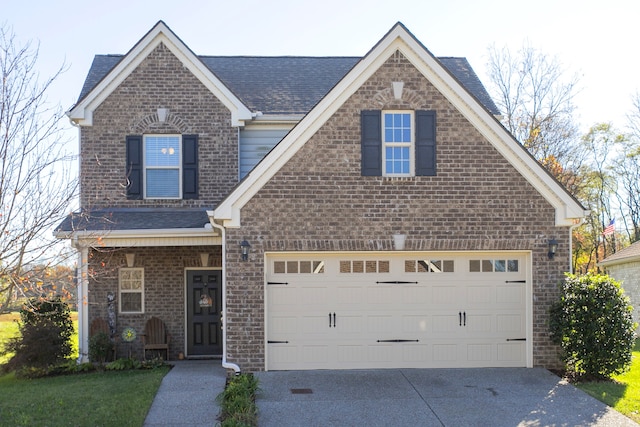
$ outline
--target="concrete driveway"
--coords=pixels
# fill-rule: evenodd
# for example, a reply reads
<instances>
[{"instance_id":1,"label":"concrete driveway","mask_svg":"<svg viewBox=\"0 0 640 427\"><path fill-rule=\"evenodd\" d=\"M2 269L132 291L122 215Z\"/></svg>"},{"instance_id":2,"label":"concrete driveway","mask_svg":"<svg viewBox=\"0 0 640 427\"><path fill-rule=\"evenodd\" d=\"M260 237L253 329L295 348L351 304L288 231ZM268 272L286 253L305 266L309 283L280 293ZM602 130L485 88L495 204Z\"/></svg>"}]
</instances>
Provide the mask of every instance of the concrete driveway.
<instances>
[{"instance_id":1,"label":"concrete driveway","mask_svg":"<svg viewBox=\"0 0 640 427\"><path fill-rule=\"evenodd\" d=\"M543 369L507 368L486 369L413 369L389 370L257 372L262 391L257 400L260 426L484 426L638 426L634 422Z\"/></svg>"}]
</instances>

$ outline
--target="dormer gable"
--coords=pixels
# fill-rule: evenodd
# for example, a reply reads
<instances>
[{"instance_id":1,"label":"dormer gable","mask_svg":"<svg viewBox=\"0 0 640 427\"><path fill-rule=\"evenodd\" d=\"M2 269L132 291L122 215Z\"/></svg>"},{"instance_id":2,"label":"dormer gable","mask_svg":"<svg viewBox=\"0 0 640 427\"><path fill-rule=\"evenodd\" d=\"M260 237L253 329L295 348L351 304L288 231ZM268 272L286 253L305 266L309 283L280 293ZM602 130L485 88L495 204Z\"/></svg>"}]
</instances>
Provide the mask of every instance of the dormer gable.
<instances>
[{"instance_id":1,"label":"dormer gable","mask_svg":"<svg viewBox=\"0 0 640 427\"><path fill-rule=\"evenodd\" d=\"M433 55L411 34L403 24L397 23L298 124L251 172L235 189L209 216L228 227L241 227L241 209L306 143L341 106L386 62L397 53L408 60L486 139L555 209L555 226L569 226L585 216L585 211L578 201L541 166L505 129L485 106ZM397 78L400 83L403 77L400 73Z\"/></svg>"},{"instance_id":2,"label":"dormer gable","mask_svg":"<svg viewBox=\"0 0 640 427\"><path fill-rule=\"evenodd\" d=\"M172 54L176 56L187 69L230 110L232 119L231 126L242 126L244 121L252 119L252 113L232 91L222 83L200 59L169 28L163 21L159 21L128 53L124 55L112 69L67 112L68 117L76 124L80 126L93 126L93 113L101 104L142 62L158 45L163 44Z\"/></svg>"}]
</instances>

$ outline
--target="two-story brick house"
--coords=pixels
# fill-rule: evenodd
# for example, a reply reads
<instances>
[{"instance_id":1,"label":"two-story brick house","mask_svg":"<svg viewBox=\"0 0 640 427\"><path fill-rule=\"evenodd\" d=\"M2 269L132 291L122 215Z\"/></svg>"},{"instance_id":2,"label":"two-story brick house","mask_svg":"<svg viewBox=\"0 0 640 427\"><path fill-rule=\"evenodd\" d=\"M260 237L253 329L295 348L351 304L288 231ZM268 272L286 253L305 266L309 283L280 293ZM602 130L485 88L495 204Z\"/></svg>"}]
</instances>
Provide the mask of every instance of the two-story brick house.
<instances>
[{"instance_id":1,"label":"two-story brick house","mask_svg":"<svg viewBox=\"0 0 640 427\"><path fill-rule=\"evenodd\" d=\"M171 333L170 358L221 356L223 365L237 370L558 365L556 350L548 338L547 311L569 262L570 227L584 215L584 208L535 161L497 121L495 106L465 58L436 58L398 22L364 57L231 57L197 56L161 21L125 55L96 55L79 99L68 115L80 128L82 210L69 217L58 229L58 237L70 239L80 254L80 349L86 354L90 320L108 317L108 294L114 296L118 333L128 326L140 332L149 317L162 318ZM141 355L141 343L136 339L129 348ZM557 244L558 253L550 256L550 240Z\"/></svg>"}]
</instances>

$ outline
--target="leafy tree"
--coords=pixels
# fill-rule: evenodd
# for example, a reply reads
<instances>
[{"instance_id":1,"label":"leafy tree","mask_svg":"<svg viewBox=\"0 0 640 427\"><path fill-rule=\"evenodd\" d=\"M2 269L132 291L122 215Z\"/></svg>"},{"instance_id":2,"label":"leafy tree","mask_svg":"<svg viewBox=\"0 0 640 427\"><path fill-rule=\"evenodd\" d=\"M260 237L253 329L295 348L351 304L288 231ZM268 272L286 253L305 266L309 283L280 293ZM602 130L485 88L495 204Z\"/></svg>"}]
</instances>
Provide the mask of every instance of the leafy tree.
<instances>
[{"instance_id":1,"label":"leafy tree","mask_svg":"<svg viewBox=\"0 0 640 427\"><path fill-rule=\"evenodd\" d=\"M569 372L579 376L602 378L607 378L614 374L622 373L630 366L635 337L636 324L632 320L632 308L619 283L607 276L586 274L582 276L568 275L562 287L560 300L553 304L550 310L550 328L552 339L562 347L562 358Z\"/></svg>"},{"instance_id":2,"label":"leafy tree","mask_svg":"<svg viewBox=\"0 0 640 427\"><path fill-rule=\"evenodd\" d=\"M51 229L60 222L69 209L69 205L76 195L77 181L69 176L71 156L65 151L65 142L62 138L62 108L48 105L46 98L47 91L63 71L63 66L43 83L39 83L37 68L38 48L28 43L20 46L12 32L0 26L0 151L0 312L6 309L11 301L33 287L33 283L25 273L25 266L39 264L54 265L59 262L60 248L52 248L58 242L52 237Z\"/></svg>"},{"instance_id":3,"label":"leafy tree","mask_svg":"<svg viewBox=\"0 0 640 427\"><path fill-rule=\"evenodd\" d=\"M617 250L616 245L616 235L608 237L602 235L603 230L615 216L612 202L618 192L618 175L613 166L617 146L625 140L624 135L620 134L608 123L601 123L593 126L581 139L581 150L587 154L586 160L580 169L583 184L577 196L589 210L589 214L586 219L584 225L578 228L574 234L574 240L580 243L575 246L577 250L588 252L587 263L582 266L582 272L598 271L597 263ZM581 236L580 240L577 235Z\"/></svg>"},{"instance_id":4,"label":"leafy tree","mask_svg":"<svg viewBox=\"0 0 640 427\"><path fill-rule=\"evenodd\" d=\"M70 340L73 333L73 326L68 305L58 297L48 300L37 298L30 300L21 311L21 321L19 326L20 336L9 340L5 345L3 354L14 353L8 363L2 368L6 371L15 371L18 375L29 377L44 375L51 369L62 363L70 356L72 349Z\"/></svg>"}]
</instances>

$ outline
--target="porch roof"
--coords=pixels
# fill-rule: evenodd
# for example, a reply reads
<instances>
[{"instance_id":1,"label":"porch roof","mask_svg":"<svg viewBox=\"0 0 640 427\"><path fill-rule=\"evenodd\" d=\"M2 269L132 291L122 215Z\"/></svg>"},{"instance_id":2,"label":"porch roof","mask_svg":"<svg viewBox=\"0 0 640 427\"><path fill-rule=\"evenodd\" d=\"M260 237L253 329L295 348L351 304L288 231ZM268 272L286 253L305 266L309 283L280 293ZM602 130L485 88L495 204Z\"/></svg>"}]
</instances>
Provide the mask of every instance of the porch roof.
<instances>
[{"instance_id":1,"label":"porch roof","mask_svg":"<svg viewBox=\"0 0 640 427\"><path fill-rule=\"evenodd\" d=\"M209 228L209 219L205 209L195 208L105 208L93 210L81 210L68 215L55 231L56 236L81 232L102 232L132 230L201 229Z\"/></svg>"}]
</instances>

